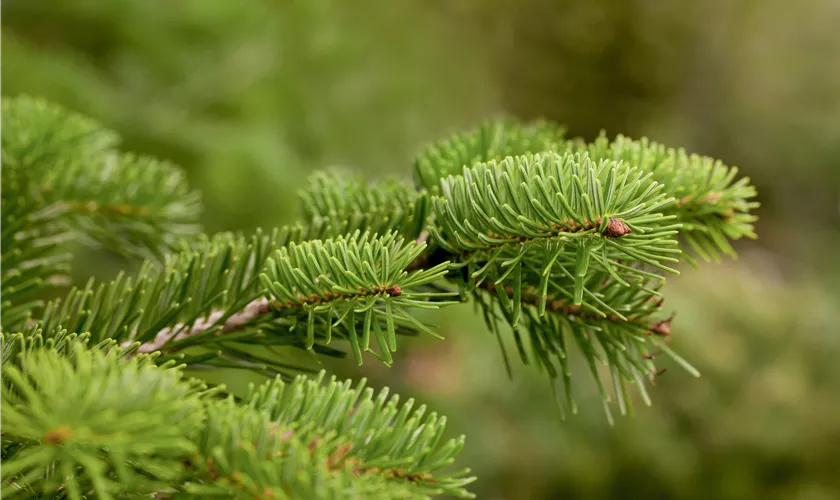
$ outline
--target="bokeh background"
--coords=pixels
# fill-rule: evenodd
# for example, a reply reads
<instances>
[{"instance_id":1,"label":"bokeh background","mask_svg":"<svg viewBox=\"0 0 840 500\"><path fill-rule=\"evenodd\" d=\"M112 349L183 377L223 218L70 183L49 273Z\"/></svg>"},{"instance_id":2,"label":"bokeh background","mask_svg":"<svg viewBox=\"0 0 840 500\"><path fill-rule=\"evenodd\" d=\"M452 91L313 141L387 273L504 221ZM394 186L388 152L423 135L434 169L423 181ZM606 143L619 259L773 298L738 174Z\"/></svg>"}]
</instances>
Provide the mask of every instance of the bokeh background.
<instances>
[{"instance_id":1,"label":"bokeh background","mask_svg":"<svg viewBox=\"0 0 840 500\"><path fill-rule=\"evenodd\" d=\"M473 489L481 499L627 498L662 499L840 499L840 147L840 3L835 0L519 0L405 1L255 0L5 0L2 11L2 93L43 96L94 117L122 134L126 148L170 159L182 165L206 199L205 225L209 231L275 226L296 219L295 193L312 169L345 164L374 176L409 176L412 156L427 142L500 114L556 120L573 134L591 138L601 131L643 136L722 159L753 179L760 193L759 241L739 243L740 258L685 271L667 286L668 302L677 312L674 343L704 374L696 380L673 365L653 389L654 405L609 427L591 382L578 376L579 415L561 423L546 382L528 366L516 366L513 381L507 379L495 341L465 306L434 316L448 340L411 339L392 369L367 364L361 371L348 361L330 367L345 376L369 376L375 386L388 385L448 415L452 433L469 436L463 460L480 478ZM83 260L80 274L112 275L119 261Z\"/></svg>"}]
</instances>

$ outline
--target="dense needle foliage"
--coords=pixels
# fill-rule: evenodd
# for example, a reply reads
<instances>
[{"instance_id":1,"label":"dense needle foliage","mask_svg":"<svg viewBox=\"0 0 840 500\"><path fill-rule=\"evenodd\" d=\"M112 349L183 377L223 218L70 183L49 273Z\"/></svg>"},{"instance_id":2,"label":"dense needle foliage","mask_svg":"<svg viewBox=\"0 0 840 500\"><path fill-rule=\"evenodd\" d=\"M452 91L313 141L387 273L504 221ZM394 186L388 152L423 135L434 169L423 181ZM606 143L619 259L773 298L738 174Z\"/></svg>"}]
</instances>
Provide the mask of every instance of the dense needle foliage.
<instances>
[{"instance_id":1,"label":"dense needle foliage","mask_svg":"<svg viewBox=\"0 0 840 500\"><path fill-rule=\"evenodd\" d=\"M696 375L696 371L666 344L673 328L660 291L666 274L678 272L680 259L695 263L734 253L729 241L752 234L755 189L732 166L646 141L603 137L590 144L566 137L554 124L494 121L425 149L415 161L415 183L390 178L369 183L345 171L318 172L300 195L302 219L295 225L251 234L201 234L197 221L201 202L176 166L119 151L117 137L91 121L34 98L3 99L2 242L3 495L26 497L108 498L134 494L155 494L160 498L423 498L443 493L468 498L469 470L452 465L465 440L445 438L446 418L396 396L318 375L312 379L297 353L339 357L348 352L359 365L369 356L390 366L401 335L440 335L414 313L472 300L499 342L510 370L505 344L512 340L523 362L534 362L556 389L563 411L575 412L570 356L584 357L606 403L616 399L621 414L632 410L629 392L635 386L649 405L645 385L660 372L653 360L661 351ZM45 293L66 285L72 239L144 260L138 272L60 292L55 299L44 301ZM240 368L263 374L269 379L241 399L186 375L184 369Z\"/></svg>"}]
</instances>

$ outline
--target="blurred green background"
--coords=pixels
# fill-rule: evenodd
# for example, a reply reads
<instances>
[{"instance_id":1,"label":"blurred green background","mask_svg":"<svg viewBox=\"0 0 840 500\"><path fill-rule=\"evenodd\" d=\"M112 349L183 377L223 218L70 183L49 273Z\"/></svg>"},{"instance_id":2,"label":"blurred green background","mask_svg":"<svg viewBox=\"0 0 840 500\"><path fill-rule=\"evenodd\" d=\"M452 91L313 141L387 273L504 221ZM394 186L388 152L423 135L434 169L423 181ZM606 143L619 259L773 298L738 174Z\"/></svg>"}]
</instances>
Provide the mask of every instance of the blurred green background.
<instances>
[{"instance_id":1,"label":"blurred green background","mask_svg":"<svg viewBox=\"0 0 840 500\"><path fill-rule=\"evenodd\" d=\"M625 498L728 499L840 499L840 141L840 2L833 0L689 0L669 3L658 0L385 1L5 0L2 13L2 93L41 95L94 117L124 135L125 147L181 163L205 196L208 231L279 225L296 219L295 193L311 170L338 164L360 168L372 177L387 174L409 176L412 156L427 142L499 114L547 118L566 124L571 134L591 138L601 130L643 136L722 159L752 178L760 191L759 241L739 243L741 259L690 269L668 283L668 302L677 312L674 344L703 372L696 380L674 366L653 388L654 405L609 427L590 380L578 376L579 415L560 423L546 382L531 368L517 365L513 382L506 378L496 343L466 306L433 317L448 340L411 339L392 370L370 364L361 370L376 386L388 385L448 415L452 432L469 436L464 460L480 478L473 489L481 499ZM359 377L361 371L348 362L332 367L343 375ZM99 263L82 269L106 277L114 265Z\"/></svg>"}]
</instances>

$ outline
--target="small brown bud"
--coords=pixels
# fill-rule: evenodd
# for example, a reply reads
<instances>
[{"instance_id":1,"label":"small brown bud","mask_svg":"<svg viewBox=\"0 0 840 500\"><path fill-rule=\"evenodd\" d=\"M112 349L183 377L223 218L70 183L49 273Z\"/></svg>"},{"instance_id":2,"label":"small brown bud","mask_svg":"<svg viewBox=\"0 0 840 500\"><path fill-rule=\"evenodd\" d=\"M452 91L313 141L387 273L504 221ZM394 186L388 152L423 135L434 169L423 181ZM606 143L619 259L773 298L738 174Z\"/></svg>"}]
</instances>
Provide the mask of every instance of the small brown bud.
<instances>
[{"instance_id":1,"label":"small brown bud","mask_svg":"<svg viewBox=\"0 0 840 500\"><path fill-rule=\"evenodd\" d=\"M617 238L633 232L628 225L623 221L619 219L614 218L610 218L607 226L602 233L602 235L612 238Z\"/></svg>"},{"instance_id":2,"label":"small brown bud","mask_svg":"<svg viewBox=\"0 0 840 500\"><path fill-rule=\"evenodd\" d=\"M387 293L391 296L396 297L401 295L402 293L401 288L397 285L392 285L391 287L387 289Z\"/></svg>"},{"instance_id":3,"label":"small brown bud","mask_svg":"<svg viewBox=\"0 0 840 500\"><path fill-rule=\"evenodd\" d=\"M666 337L671 335L670 324L673 320L673 316L665 320L658 321L653 324L651 328L651 333L661 336Z\"/></svg>"}]
</instances>

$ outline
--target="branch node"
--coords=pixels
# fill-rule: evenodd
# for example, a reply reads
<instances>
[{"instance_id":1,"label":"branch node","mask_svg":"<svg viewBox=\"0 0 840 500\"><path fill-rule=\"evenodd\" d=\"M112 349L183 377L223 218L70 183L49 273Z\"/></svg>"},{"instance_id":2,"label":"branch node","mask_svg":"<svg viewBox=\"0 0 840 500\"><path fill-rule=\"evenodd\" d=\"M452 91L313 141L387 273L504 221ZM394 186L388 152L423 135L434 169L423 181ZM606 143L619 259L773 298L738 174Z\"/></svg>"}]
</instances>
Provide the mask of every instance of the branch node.
<instances>
[{"instance_id":1,"label":"branch node","mask_svg":"<svg viewBox=\"0 0 840 500\"><path fill-rule=\"evenodd\" d=\"M606 228L601 234L607 237L612 238L617 238L633 232L628 225L623 221L619 219L614 218L610 218ZM600 225L601 221L599 218L598 222Z\"/></svg>"}]
</instances>

